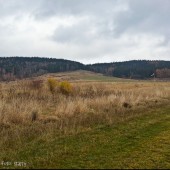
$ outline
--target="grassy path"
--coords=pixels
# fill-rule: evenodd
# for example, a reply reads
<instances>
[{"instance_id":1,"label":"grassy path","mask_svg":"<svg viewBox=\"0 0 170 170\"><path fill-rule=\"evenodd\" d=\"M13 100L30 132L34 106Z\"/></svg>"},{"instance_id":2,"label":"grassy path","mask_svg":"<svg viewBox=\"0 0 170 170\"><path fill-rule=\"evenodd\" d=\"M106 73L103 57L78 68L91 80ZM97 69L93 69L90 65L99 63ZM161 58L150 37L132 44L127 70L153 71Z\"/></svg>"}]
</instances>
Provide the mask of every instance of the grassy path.
<instances>
[{"instance_id":1,"label":"grassy path","mask_svg":"<svg viewBox=\"0 0 170 170\"><path fill-rule=\"evenodd\" d=\"M43 138L32 141L22 146L13 154L7 151L7 160L12 161L17 160L22 161L27 163L27 168L170 168L170 106L166 106L162 108L156 108L146 112L148 113L142 116L121 123L110 126L95 129L91 131L61 138L57 138L57 136L53 136L53 138L49 140L43 140Z\"/></svg>"}]
</instances>

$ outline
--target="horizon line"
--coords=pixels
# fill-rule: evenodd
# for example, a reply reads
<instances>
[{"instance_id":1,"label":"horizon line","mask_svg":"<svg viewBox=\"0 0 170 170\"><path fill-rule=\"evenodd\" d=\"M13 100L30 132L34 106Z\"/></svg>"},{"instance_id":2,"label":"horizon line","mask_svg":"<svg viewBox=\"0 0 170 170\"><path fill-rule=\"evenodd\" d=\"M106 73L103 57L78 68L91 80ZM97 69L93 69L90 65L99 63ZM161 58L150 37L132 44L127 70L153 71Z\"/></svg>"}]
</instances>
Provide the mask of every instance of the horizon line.
<instances>
[{"instance_id":1,"label":"horizon line","mask_svg":"<svg viewBox=\"0 0 170 170\"><path fill-rule=\"evenodd\" d=\"M43 56L45 57L35 56L0 56L0 58L34 58L49 59L64 60L76 62L84 65L88 65L101 64L117 63L122 62L138 61L161 61L170 62L170 60L161 60L147 59L138 59L124 60L116 61L108 62L104 62L98 63L100 62L86 64L82 62L74 60L67 59L63 58L49 57L47 57Z\"/></svg>"}]
</instances>

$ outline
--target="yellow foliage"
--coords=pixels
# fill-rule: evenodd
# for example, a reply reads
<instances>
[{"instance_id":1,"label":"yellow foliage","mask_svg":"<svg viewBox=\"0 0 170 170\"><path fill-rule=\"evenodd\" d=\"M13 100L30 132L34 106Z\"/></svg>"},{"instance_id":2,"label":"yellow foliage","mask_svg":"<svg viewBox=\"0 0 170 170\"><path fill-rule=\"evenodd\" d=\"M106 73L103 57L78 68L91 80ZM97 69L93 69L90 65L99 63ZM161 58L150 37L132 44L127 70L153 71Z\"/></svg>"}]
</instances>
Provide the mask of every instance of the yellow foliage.
<instances>
[{"instance_id":1,"label":"yellow foliage","mask_svg":"<svg viewBox=\"0 0 170 170\"><path fill-rule=\"evenodd\" d=\"M60 90L62 94L68 95L72 93L73 92L73 88L71 84L69 82L65 81L63 82L61 82L60 85Z\"/></svg>"},{"instance_id":2,"label":"yellow foliage","mask_svg":"<svg viewBox=\"0 0 170 170\"><path fill-rule=\"evenodd\" d=\"M58 81L54 80L56 79L50 78L48 80L48 86L52 94L53 93L54 93L56 88L58 85Z\"/></svg>"}]
</instances>

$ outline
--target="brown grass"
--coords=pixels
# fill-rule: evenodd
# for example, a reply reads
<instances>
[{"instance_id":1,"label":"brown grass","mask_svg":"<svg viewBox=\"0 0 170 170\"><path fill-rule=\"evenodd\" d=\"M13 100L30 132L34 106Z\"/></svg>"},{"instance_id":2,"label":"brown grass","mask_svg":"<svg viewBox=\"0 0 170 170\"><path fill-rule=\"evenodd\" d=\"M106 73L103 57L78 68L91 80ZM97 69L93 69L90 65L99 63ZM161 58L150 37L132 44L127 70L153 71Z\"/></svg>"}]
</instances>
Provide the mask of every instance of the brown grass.
<instances>
[{"instance_id":1,"label":"brown grass","mask_svg":"<svg viewBox=\"0 0 170 170\"><path fill-rule=\"evenodd\" d=\"M47 156L44 158L40 156L35 157L35 151L40 153L39 145L48 146L49 148L48 153L56 159L63 159L63 157L56 157L54 150L58 152L58 142L55 144L57 138L76 133L88 131L94 128L100 129L99 127L113 124L115 128L121 122L125 123L125 121L146 113L146 115L152 113L147 111L152 107L154 111L159 107L158 115L162 112L162 107L160 107L170 103L170 82L137 82L87 82L73 82L69 85L64 87L69 91L69 95L63 92L60 87L61 81L65 81L65 79L60 79L52 92L49 87L48 76L42 80L39 78L31 80L30 79L10 82L0 82L0 148L1 152L0 157L0 161L16 161L17 155L21 155L22 160L27 160L27 156L29 155L33 158L35 162L39 161L45 159L49 161L50 157ZM125 140L126 141L127 136L129 140L137 139L133 129L137 128L136 130L137 134L149 132L147 130L143 130L135 121L135 124L124 132ZM136 137L129 138L127 133L131 128L134 136ZM96 135L96 142L100 138L100 140L106 141L105 134L102 139ZM78 144L76 137L76 143L69 142L76 148ZM85 146L91 146L87 143L92 140L90 136ZM113 140L117 140L122 138L115 137L113 132ZM57 149L49 150L52 148L54 143L57 147ZM60 144L65 147L66 139L64 142ZM101 143L97 149L102 148ZM116 146L115 150L121 151ZM71 159L73 156L68 155ZM100 134L104 134L102 130ZM121 156L120 160L124 160ZM25 151L22 154L21 150ZM146 119L147 122L151 120ZM57 77L53 77L54 80ZM149 124L153 124L150 121ZM147 133L144 137L148 135Z\"/></svg>"},{"instance_id":2,"label":"brown grass","mask_svg":"<svg viewBox=\"0 0 170 170\"><path fill-rule=\"evenodd\" d=\"M47 123L55 122L56 128L62 131L65 131L82 127L89 127L98 124L104 123L108 124L112 123L123 114L132 112L141 108L147 108L152 104L153 106L162 102L170 100L170 83L166 82L129 82L106 83L102 82L90 83L86 82L82 83L71 83L72 91L71 95L64 95L60 90L56 90L52 94L48 86L48 80L42 81L23 80L7 83L1 83L0 88L0 124L8 125L12 124L16 125L21 124L26 124L34 122Z\"/></svg>"}]
</instances>

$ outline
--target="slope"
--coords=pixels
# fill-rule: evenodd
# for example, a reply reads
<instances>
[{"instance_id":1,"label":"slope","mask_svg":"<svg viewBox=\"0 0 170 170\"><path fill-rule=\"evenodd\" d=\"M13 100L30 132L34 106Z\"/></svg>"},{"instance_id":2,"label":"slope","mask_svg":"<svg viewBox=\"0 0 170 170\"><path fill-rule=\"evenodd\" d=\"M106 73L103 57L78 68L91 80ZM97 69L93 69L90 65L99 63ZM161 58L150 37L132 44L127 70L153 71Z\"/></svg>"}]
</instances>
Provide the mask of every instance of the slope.
<instances>
[{"instance_id":1,"label":"slope","mask_svg":"<svg viewBox=\"0 0 170 170\"><path fill-rule=\"evenodd\" d=\"M25 168L138 168L170 168L170 163L169 159L170 153L170 106L165 105L160 107L150 109L141 115L110 126L99 127L90 131L73 135L60 137L54 134L48 135L48 137L44 135L40 135L35 138L28 141L23 145L19 145L14 143L5 150L2 150L0 154L0 160L11 162L11 165L7 166L1 164L0 168L19 168L12 163L16 160L24 162L26 166ZM22 136L20 136L20 140L22 140Z\"/></svg>"}]
</instances>

